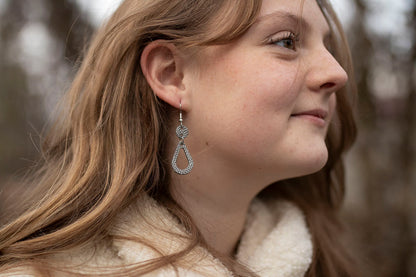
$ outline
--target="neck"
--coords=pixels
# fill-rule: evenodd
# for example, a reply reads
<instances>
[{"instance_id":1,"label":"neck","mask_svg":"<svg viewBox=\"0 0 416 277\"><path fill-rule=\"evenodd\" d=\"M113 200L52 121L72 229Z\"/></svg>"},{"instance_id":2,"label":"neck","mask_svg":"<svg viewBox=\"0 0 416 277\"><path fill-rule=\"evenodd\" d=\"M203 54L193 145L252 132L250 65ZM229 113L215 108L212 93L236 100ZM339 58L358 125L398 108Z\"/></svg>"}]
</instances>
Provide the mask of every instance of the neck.
<instances>
[{"instance_id":1,"label":"neck","mask_svg":"<svg viewBox=\"0 0 416 277\"><path fill-rule=\"evenodd\" d=\"M174 175L172 181L172 194L175 199L190 215L200 231L208 245L223 254L232 256L243 230L247 212L251 202L258 192L266 186L259 183L259 178L251 178L241 172L232 172L229 167L222 165L215 167L216 163L207 163L212 168L203 168L200 166L195 166L191 173L187 175Z\"/></svg>"}]
</instances>

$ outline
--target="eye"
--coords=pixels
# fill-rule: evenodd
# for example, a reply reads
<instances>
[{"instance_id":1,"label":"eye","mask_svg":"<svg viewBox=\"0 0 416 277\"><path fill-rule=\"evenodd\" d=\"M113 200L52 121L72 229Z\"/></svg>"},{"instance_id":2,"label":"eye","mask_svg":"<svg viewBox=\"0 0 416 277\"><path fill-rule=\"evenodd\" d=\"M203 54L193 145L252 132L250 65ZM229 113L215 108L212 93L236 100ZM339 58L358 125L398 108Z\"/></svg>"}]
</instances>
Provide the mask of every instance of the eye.
<instances>
[{"instance_id":1,"label":"eye","mask_svg":"<svg viewBox=\"0 0 416 277\"><path fill-rule=\"evenodd\" d=\"M295 34L291 32L287 32L279 34L278 34L270 39L269 43L275 45L285 48L295 51L296 51L299 40L298 35Z\"/></svg>"}]
</instances>

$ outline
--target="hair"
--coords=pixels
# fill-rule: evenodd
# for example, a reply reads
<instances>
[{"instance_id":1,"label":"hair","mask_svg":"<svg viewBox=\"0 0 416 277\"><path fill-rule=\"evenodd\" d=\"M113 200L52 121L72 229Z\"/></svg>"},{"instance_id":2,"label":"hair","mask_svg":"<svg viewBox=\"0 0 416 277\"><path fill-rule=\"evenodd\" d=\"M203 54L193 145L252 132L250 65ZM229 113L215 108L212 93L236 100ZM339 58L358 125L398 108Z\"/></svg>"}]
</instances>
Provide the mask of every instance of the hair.
<instances>
[{"instance_id":1,"label":"hair","mask_svg":"<svg viewBox=\"0 0 416 277\"><path fill-rule=\"evenodd\" d=\"M170 165L166 151L170 107L156 97L147 83L140 66L141 53L149 42L159 39L167 40L184 49L229 43L244 34L256 20L262 1L206 0L125 0L110 19L95 35L64 101L65 107L43 142L41 165L28 183L38 185L37 193L32 193L33 200L29 208L0 228L0 269L28 262L47 269L44 258L49 255L63 252L104 238L116 215L144 194L150 195L180 220L190 232L189 245L181 252L132 267L127 271L119 270L120 274L143 274L164 266L173 264L197 245L203 244L203 238L189 216L169 195ZM355 138L356 132L352 110L354 91L351 60L345 36L333 10L326 0L319 0L319 4L332 29L335 49L334 55L350 76L349 84L337 93L337 114L327 136L329 159L325 167L317 173L276 183L266 189L268 197L283 197L296 203L304 212L313 238L314 250L313 262L306 276L354 276L352 263L335 234L339 231L337 213L344 195L344 173L342 155L351 145ZM224 264L237 275L254 275L231 259L222 257Z\"/></svg>"}]
</instances>

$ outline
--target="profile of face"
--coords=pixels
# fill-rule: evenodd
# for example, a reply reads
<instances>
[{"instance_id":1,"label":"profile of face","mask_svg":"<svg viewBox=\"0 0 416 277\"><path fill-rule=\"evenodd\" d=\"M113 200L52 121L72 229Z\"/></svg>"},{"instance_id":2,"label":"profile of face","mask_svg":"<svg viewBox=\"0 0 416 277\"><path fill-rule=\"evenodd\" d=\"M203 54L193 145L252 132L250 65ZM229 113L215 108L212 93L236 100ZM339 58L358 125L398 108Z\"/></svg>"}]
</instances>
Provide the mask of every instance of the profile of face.
<instances>
[{"instance_id":1,"label":"profile of face","mask_svg":"<svg viewBox=\"0 0 416 277\"><path fill-rule=\"evenodd\" d=\"M264 0L256 23L240 38L226 45L209 46L195 57L185 73L189 95L187 99L185 122L191 133L186 142L193 155L197 165L199 159L208 160L218 166L256 174L274 181L305 175L318 171L325 165L328 155L325 139L328 128L336 106L336 92L347 83L347 74L328 50L328 41L331 34L329 27L318 5L315 0Z\"/></svg>"}]
</instances>

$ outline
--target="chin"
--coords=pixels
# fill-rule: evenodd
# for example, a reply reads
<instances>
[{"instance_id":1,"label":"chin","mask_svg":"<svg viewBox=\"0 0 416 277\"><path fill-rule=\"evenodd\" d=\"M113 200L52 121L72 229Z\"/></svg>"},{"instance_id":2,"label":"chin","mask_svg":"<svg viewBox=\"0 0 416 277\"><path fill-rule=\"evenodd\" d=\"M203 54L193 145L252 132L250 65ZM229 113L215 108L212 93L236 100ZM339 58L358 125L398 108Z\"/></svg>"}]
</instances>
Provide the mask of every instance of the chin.
<instances>
[{"instance_id":1,"label":"chin","mask_svg":"<svg viewBox=\"0 0 416 277\"><path fill-rule=\"evenodd\" d=\"M318 151L309 151L305 153L295 161L294 160L293 168L296 168L293 177L299 177L315 173L322 169L328 161L328 151L326 147L322 149L314 149Z\"/></svg>"},{"instance_id":2,"label":"chin","mask_svg":"<svg viewBox=\"0 0 416 277\"><path fill-rule=\"evenodd\" d=\"M303 175L311 174L315 173L322 169L326 164L328 160L328 151L326 147L325 148L325 149L316 153L307 158L305 165L305 170L307 172Z\"/></svg>"}]
</instances>

